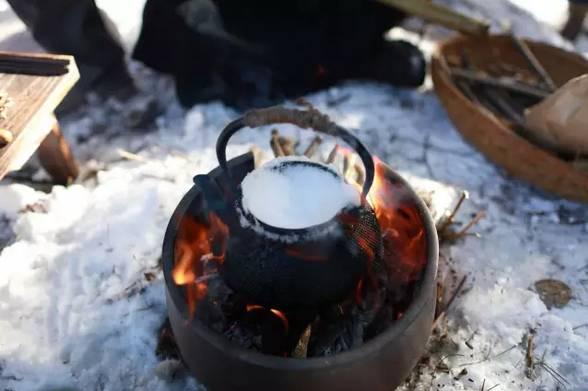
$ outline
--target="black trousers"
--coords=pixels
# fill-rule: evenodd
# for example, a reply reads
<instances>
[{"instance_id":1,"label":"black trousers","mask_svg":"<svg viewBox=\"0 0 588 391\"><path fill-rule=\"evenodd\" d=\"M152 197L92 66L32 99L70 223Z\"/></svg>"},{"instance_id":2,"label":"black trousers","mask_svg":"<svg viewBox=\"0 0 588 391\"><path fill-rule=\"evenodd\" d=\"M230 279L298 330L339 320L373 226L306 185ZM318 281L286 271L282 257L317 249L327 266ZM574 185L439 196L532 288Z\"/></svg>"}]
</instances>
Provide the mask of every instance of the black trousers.
<instances>
[{"instance_id":1,"label":"black trousers","mask_svg":"<svg viewBox=\"0 0 588 391\"><path fill-rule=\"evenodd\" d=\"M37 42L49 52L68 54L74 55L84 82L96 78L114 68L124 64L124 51L111 33L106 22L102 17L93 0L8 0L13 10L29 29Z\"/></svg>"}]
</instances>

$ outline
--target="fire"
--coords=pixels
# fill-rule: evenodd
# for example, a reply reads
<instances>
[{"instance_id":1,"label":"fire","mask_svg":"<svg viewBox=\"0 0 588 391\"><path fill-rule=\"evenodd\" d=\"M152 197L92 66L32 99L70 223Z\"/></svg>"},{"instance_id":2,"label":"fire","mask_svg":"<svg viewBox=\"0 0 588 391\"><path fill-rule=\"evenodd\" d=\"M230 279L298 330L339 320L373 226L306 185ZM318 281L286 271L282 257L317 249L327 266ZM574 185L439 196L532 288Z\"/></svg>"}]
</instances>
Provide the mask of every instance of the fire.
<instances>
[{"instance_id":1,"label":"fire","mask_svg":"<svg viewBox=\"0 0 588 391\"><path fill-rule=\"evenodd\" d=\"M205 266L207 262L212 261L219 263L223 262L229 232L228 228L216 214L210 212L207 222L198 221L196 218L187 216L181 220L175 245L175 265L172 271L172 278L177 285L185 286L186 298L190 314L194 314L198 302L206 296L208 289L207 277L211 273Z\"/></svg>"},{"instance_id":2,"label":"fire","mask_svg":"<svg viewBox=\"0 0 588 391\"><path fill-rule=\"evenodd\" d=\"M403 186L388 175L389 168L377 158L374 158L375 171L373 182L366 200L374 209L381 231L383 242L383 260L387 265L394 277L406 282L417 278L426 261L426 245L423 221L416 206L410 202L410 198ZM357 180L360 173L355 167L354 151L340 146L337 150L347 162L343 175L347 181L361 191L363 183Z\"/></svg>"},{"instance_id":3,"label":"fire","mask_svg":"<svg viewBox=\"0 0 588 391\"><path fill-rule=\"evenodd\" d=\"M383 239L383 259L388 265L395 277L407 281L417 278L426 262L426 248L424 223L416 206L409 202L410 198L402 184L395 181L387 175L389 168L376 157L375 162L375 172L374 181L367 198L376 213Z\"/></svg>"},{"instance_id":4,"label":"fire","mask_svg":"<svg viewBox=\"0 0 588 391\"><path fill-rule=\"evenodd\" d=\"M287 333L289 329L289 323L288 319L285 314L281 311L276 309L270 308L269 311L274 315L281 320L282 324L283 324L284 330ZM246 307L246 311L249 312L259 310L266 311L267 309L263 306L256 304L247 304Z\"/></svg>"}]
</instances>

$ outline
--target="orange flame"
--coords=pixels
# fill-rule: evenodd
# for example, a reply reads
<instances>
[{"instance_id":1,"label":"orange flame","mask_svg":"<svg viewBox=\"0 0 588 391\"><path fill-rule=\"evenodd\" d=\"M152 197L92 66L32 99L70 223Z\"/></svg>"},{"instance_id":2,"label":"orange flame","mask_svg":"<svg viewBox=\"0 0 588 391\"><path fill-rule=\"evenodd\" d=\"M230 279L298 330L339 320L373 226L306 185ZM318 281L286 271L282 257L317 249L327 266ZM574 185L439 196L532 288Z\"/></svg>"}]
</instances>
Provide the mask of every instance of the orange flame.
<instances>
[{"instance_id":1,"label":"orange flame","mask_svg":"<svg viewBox=\"0 0 588 391\"><path fill-rule=\"evenodd\" d=\"M378 158L374 158L375 171L373 183L367 196L367 200L374 210L379 224L383 242L383 260L395 277L406 282L417 278L426 261L426 241L423 220L416 206L411 202L411 198L402 184L394 180L388 173L390 169ZM339 147L338 152L353 164L354 151L344 147ZM352 175L354 170L349 170L344 174L347 181L361 191L363 185L356 182ZM367 245L361 248L372 248ZM362 246L362 240L357 241Z\"/></svg>"},{"instance_id":2,"label":"orange flame","mask_svg":"<svg viewBox=\"0 0 588 391\"><path fill-rule=\"evenodd\" d=\"M282 311L275 309L272 308L268 310L274 315L281 320L282 324L283 324L284 330L287 333L289 329L289 323L288 319ZM256 304L247 304L246 307L246 311L249 312L259 310L263 310L263 311L267 310L266 308L260 305Z\"/></svg>"},{"instance_id":3,"label":"orange flame","mask_svg":"<svg viewBox=\"0 0 588 391\"><path fill-rule=\"evenodd\" d=\"M210 212L207 224L193 217L185 216L180 223L175 245L175 264L171 274L174 281L177 285L185 286L186 298L190 315L194 314L198 302L206 296L208 289L208 284L205 278L204 261L209 260L223 262L229 232L228 228L216 214Z\"/></svg>"},{"instance_id":4,"label":"orange flame","mask_svg":"<svg viewBox=\"0 0 588 391\"><path fill-rule=\"evenodd\" d=\"M383 239L383 260L387 263L395 277L408 282L418 277L426 261L426 248L424 222L417 207L411 202L411 198L402 184L395 181L387 175L389 168L376 157L375 162L375 175L373 184L368 195L368 200L374 209L379 223Z\"/></svg>"}]
</instances>

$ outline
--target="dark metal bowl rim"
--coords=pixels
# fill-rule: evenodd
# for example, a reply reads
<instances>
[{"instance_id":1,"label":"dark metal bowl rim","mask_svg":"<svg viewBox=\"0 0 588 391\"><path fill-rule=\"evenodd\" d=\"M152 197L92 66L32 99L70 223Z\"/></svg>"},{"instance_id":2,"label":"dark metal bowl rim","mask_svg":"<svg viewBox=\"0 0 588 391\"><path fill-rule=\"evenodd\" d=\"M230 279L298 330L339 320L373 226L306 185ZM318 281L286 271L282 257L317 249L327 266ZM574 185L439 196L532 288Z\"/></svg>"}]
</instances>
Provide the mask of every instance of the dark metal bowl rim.
<instances>
[{"instance_id":1,"label":"dark metal bowl rim","mask_svg":"<svg viewBox=\"0 0 588 391\"><path fill-rule=\"evenodd\" d=\"M417 208L423 220L427 236L427 265L423 276L417 288L418 292L403 317L391 325L388 329L357 348L328 357L315 357L303 359L287 358L267 355L239 347L195 320L190 321L184 298L179 286L175 284L171 276L172 264L169 260L174 260L174 242L180 217L184 215L192 201L200 191L194 185L182 199L176 208L165 233L163 248L163 270L166 287L173 304L177 308L193 330L217 349L223 350L226 354L255 365L267 368L297 370L316 369L349 364L361 358L375 353L384 346L389 344L409 328L430 298L427 287L435 284L439 246L436 228L425 204L404 179L394 171L390 170L389 175L395 180L401 183L415 202Z\"/></svg>"}]
</instances>

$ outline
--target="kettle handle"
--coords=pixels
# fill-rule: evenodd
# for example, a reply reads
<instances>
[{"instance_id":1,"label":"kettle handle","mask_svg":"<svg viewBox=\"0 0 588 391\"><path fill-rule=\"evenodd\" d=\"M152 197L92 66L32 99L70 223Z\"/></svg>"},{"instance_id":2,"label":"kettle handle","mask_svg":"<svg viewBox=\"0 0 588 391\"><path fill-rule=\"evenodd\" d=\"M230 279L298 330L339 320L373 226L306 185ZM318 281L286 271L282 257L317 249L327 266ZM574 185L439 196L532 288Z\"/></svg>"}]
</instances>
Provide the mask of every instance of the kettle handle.
<instances>
[{"instance_id":1,"label":"kettle handle","mask_svg":"<svg viewBox=\"0 0 588 391\"><path fill-rule=\"evenodd\" d=\"M305 110L292 109L279 106L252 110L244 114L244 116L233 121L226 126L218 137L216 147L216 152L220 167L227 176L231 178L230 171L227 164L226 155L226 147L230 138L238 131L245 127L249 127L253 128L268 125L283 123L289 123L304 129L311 128L318 132L340 138L353 148L361 159L365 169L365 180L363 185L362 194L366 198L374 180L374 162L372 156L362 143L353 135L347 130L331 121L329 117L312 108Z\"/></svg>"}]
</instances>

